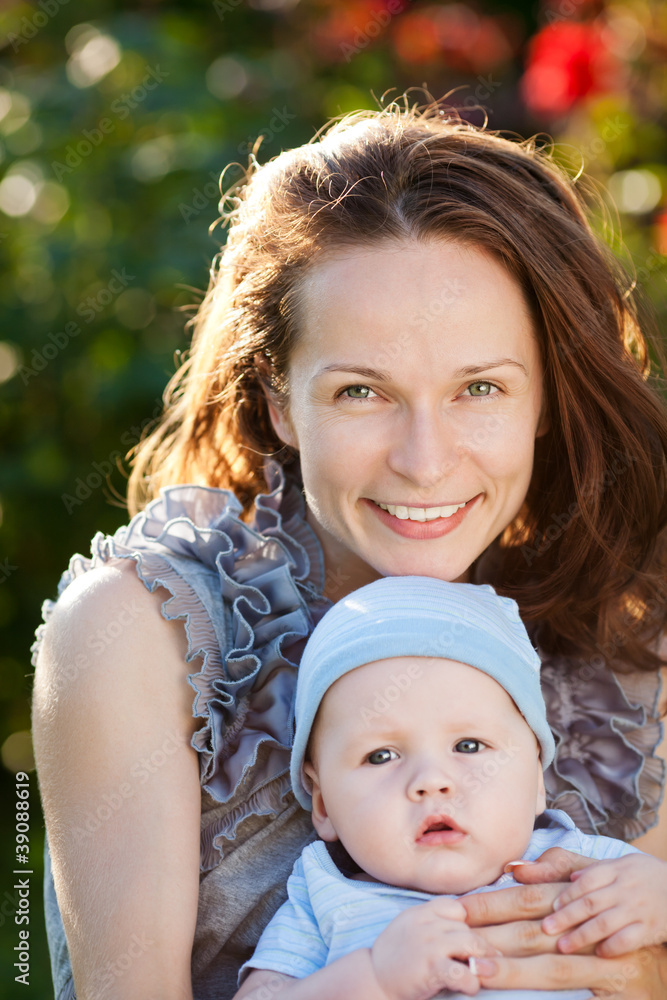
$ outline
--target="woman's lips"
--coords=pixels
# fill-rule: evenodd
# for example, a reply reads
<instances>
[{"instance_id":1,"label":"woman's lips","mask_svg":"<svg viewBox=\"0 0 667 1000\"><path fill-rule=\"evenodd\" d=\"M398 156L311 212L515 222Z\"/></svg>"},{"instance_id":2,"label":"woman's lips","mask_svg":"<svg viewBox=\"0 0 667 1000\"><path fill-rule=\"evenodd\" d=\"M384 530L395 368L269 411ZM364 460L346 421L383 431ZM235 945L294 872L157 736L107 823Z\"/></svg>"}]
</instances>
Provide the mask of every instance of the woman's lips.
<instances>
[{"instance_id":1,"label":"woman's lips","mask_svg":"<svg viewBox=\"0 0 667 1000\"><path fill-rule=\"evenodd\" d=\"M383 524L390 528L393 532L407 538L422 540L437 538L443 536L458 527L482 494L478 494L470 500L464 506L448 517L441 517L434 520L422 522L399 518L382 509L378 504L364 497L361 502L371 509Z\"/></svg>"}]
</instances>

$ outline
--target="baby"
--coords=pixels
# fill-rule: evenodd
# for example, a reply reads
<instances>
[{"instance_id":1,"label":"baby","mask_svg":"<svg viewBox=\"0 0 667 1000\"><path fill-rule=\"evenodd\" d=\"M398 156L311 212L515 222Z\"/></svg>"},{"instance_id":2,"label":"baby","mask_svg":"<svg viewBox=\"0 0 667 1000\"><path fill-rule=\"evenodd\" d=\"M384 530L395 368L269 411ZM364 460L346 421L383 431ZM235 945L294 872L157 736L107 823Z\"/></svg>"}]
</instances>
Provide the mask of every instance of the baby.
<instances>
[{"instance_id":1,"label":"baby","mask_svg":"<svg viewBox=\"0 0 667 1000\"><path fill-rule=\"evenodd\" d=\"M320 839L305 847L287 884L288 898L267 926L254 953L239 973L239 998L272 996L388 1000L423 1000L435 996L460 997L478 992L481 985L474 958L498 953L465 923L466 910L454 897L513 885L512 863L534 860L553 845L599 860L642 853L620 841L582 834L562 810L546 810L543 770L552 761L555 749L540 688L540 661L521 622L515 602L498 596L491 587L449 583L419 576L381 579L347 596L324 616L307 643L298 673L291 778L296 799L311 812ZM649 930L660 915L619 895L607 886L603 910L623 905L623 924L645 923L645 944L654 944ZM589 990L521 991L483 990L485 1000L514 996L582 1000L593 995Z\"/></svg>"}]
</instances>

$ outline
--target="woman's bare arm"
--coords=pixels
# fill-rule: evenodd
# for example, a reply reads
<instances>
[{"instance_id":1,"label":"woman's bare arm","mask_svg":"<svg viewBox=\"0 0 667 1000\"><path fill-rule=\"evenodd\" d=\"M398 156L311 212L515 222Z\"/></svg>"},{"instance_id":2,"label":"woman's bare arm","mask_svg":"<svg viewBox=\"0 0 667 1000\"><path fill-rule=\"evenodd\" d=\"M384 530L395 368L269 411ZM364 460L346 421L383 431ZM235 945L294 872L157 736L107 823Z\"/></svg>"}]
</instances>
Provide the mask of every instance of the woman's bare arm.
<instances>
[{"instance_id":1,"label":"woman's bare arm","mask_svg":"<svg viewBox=\"0 0 667 1000\"><path fill-rule=\"evenodd\" d=\"M185 679L192 668L185 663L187 644L182 621L166 622L159 605L170 596L162 588L151 594L137 577L134 565L125 562L89 571L64 590L46 629L36 668L33 701L33 739L57 893L69 946L78 1000L118 1000L142 996L142 1000L190 1000L192 996L190 964L198 901L200 801L199 769L196 753L189 745L196 724L192 716L192 690Z\"/></svg>"}]
</instances>

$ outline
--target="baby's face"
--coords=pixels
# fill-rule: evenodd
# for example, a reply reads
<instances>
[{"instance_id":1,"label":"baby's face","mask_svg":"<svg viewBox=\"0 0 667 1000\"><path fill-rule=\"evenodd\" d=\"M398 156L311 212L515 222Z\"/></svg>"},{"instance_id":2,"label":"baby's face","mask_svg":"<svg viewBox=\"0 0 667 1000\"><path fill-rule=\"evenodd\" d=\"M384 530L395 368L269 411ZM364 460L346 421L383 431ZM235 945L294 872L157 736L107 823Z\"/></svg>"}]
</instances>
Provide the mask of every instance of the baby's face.
<instances>
[{"instance_id":1,"label":"baby's face","mask_svg":"<svg viewBox=\"0 0 667 1000\"><path fill-rule=\"evenodd\" d=\"M343 675L328 691L319 710L306 772L313 780L313 823L323 840L339 840L367 875L381 882L431 893L461 893L496 881L508 861L520 859L528 844L535 817L545 809L544 785L536 738L506 691L484 672L456 661L418 657L400 657L373 662Z\"/></svg>"}]
</instances>

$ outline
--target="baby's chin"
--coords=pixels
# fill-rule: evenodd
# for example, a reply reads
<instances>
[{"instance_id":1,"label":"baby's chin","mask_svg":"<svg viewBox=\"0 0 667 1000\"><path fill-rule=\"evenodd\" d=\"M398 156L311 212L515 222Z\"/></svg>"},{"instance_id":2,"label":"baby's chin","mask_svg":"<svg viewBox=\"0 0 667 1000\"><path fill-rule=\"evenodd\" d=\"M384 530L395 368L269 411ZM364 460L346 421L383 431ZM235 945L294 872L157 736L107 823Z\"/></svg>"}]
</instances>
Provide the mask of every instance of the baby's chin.
<instances>
[{"instance_id":1,"label":"baby's chin","mask_svg":"<svg viewBox=\"0 0 667 1000\"><path fill-rule=\"evenodd\" d=\"M497 866L485 873L467 877L461 873L425 873L421 875L415 874L413 879L407 878L399 881L378 877L364 871L359 872L351 876L354 880L394 885L398 888L426 893L432 895L454 895L458 896L490 885L497 881L504 872L504 861Z\"/></svg>"}]
</instances>

